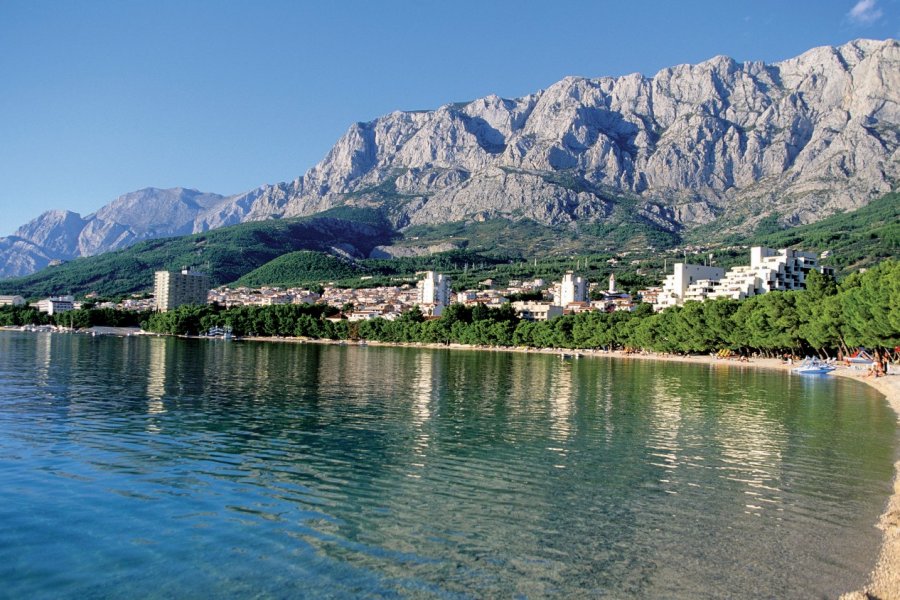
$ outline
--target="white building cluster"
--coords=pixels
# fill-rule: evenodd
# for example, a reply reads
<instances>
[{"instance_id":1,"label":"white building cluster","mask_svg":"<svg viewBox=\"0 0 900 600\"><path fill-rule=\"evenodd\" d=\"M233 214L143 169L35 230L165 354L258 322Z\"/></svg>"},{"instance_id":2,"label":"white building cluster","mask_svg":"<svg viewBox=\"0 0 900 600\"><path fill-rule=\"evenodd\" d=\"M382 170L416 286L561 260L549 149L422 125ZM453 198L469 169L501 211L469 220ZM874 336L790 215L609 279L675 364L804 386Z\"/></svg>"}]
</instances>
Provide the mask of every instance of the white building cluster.
<instances>
[{"instance_id":1,"label":"white building cluster","mask_svg":"<svg viewBox=\"0 0 900 600\"><path fill-rule=\"evenodd\" d=\"M208 303L216 303L227 308L243 306L267 306L289 304L309 304L317 302L321 296L307 289L299 288L286 288L267 286L259 288L238 287L233 289L225 286L221 286L208 292Z\"/></svg>"},{"instance_id":2,"label":"white building cluster","mask_svg":"<svg viewBox=\"0 0 900 600\"><path fill-rule=\"evenodd\" d=\"M588 289L588 282L584 277L576 275L573 271L567 271L564 275L561 282L554 286L554 303L559 306L566 307L573 303L589 302Z\"/></svg>"},{"instance_id":3,"label":"white building cluster","mask_svg":"<svg viewBox=\"0 0 900 600\"><path fill-rule=\"evenodd\" d=\"M772 291L784 291L805 289L807 276L810 271L830 272L830 268L820 266L816 254L789 249L774 250L766 247L751 247L751 264L734 267L726 271L718 267L680 263L675 263L673 273L666 276L662 289L656 296L653 308L657 311L692 300L699 301L720 298L742 299Z\"/></svg>"},{"instance_id":4,"label":"white building cluster","mask_svg":"<svg viewBox=\"0 0 900 600\"><path fill-rule=\"evenodd\" d=\"M608 290L594 294L599 298L595 300L590 300L590 291L594 286L583 277L576 274L572 271L568 271L563 277L561 281L552 286L553 302L530 301L512 303L520 317L526 320L545 320L566 314L574 314L591 311L610 312L622 310L627 311L633 310L634 303L630 294L617 290L614 275L610 275Z\"/></svg>"}]
</instances>

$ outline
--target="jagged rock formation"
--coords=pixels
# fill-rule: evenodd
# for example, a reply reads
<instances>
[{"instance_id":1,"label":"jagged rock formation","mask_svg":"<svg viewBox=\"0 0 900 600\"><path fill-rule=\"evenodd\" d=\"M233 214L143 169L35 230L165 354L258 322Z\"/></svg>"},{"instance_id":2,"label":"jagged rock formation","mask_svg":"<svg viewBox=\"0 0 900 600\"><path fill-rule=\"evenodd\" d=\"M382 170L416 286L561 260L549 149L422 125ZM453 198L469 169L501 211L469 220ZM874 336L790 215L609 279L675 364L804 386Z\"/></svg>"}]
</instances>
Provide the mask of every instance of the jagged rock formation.
<instances>
[{"instance_id":1,"label":"jagged rock formation","mask_svg":"<svg viewBox=\"0 0 900 600\"><path fill-rule=\"evenodd\" d=\"M463 105L446 105L433 112L393 113L370 123L356 123L321 163L295 182L258 191L249 218L311 214L339 204L387 204L399 226L501 216L530 218L553 226L579 219L602 220L609 212L609 199L623 195L639 198L643 217L671 228L690 227L723 218L734 223L776 212L789 224L813 221L840 210L856 208L893 188L900 175L900 47L897 42L860 40L838 47L816 48L796 58L771 65L717 57L698 65L682 65L662 70L651 79L638 74L617 78L566 78L542 92L512 101L491 96Z\"/></svg>"},{"instance_id":2,"label":"jagged rock formation","mask_svg":"<svg viewBox=\"0 0 900 600\"><path fill-rule=\"evenodd\" d=\"M450 242L443 242L443 243L426 246L406 245L399 246L385 245L376 246L369 254L369 258L382 259L427 256L439 253L456 250L460 247Z\"/></svg>"},{"instance_id":3,"label":"jagged rock formation","mask_svg":"<svg viewBox=\"0 0 900 600\"><path fill-rule=\"evenodd\" d=\"M340 205L382 208L396 227L494 218L531 219L552 226L610 218L616 198L627 197L638 205L632 216L673 232L716 221L722 228L748 226L764 216L776 214L788 225L814 221L838 211L856 208L896 187L900 174L900 46L896 41L857 40L839 47L821 47L781 63L738 62L726 57L664 69L651 78L636 74L618 78L567 78L536 94L512 100L491 96L462 104L448 104L434 111L392 113L374 121L354 124L321 162L296 181L264 187L229 198L183 190L146 190L125 196L88 218L80 231L75 213L48 213L0 243L0 259L20 270L41 262L40 253L58 258L67 250L81 256L119 247L144 238L199 231L248 220L309 215ZM35 246L33 258L12 259L13 245L29 242Z\"/></svg>"},{"instance_id":4,"label":"jagged rock formation","mask_svg":"<svg viewBox=\"0 0 900 600\"><path fill-rule=\"evenodd\" d=\"M78 214L70 211L48 211L20 228L9 238L0 238L0 276L13 276L29 274L46 266L55 260L67 260L81 256L90 256L129 246L141 240L189 234L240 222L243 214L234 214L235 204L231 198L179 188L165 190L148 188L121 196L95 213L83 218Z\"/></svg>"}]
</instances>

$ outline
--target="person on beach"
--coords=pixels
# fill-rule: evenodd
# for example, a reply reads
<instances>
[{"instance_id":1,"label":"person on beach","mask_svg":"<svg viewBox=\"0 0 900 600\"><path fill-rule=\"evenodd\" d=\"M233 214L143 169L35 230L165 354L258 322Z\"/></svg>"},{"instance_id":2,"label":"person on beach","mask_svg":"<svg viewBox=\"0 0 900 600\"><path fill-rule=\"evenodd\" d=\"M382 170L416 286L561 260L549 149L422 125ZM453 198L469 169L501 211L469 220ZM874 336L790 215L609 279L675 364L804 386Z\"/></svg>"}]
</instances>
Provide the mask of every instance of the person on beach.
<instances>
[{"instance_id":1,"label":"person on beach","mask_svg":"<svg viewBox=\"0 0 900 600\"><path fill-rule=\"evenodd\" d=\"M883 367L883 363L881 358L879 356L874 362L870 368L868 373L866 377L874 376L876 378L881 377L885 375L885 371Z\"/></svg>"}]
</instances>

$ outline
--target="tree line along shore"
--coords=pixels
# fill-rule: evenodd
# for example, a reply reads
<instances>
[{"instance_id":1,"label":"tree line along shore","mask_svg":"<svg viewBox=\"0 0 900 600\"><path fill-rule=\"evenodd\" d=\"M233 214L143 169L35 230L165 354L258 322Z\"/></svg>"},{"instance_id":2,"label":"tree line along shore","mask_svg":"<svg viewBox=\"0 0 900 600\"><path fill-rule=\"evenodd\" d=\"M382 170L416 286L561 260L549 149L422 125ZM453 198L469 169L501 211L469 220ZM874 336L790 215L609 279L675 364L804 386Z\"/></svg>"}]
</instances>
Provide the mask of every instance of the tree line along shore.
<instances>
[{"instance_id":1,"label":"tree line along shore","mask_svg":"<svg viewBox=\"0 0 900 600\"><path fill-rule=\"evenodd\" d=\"M811 272L806 290L769 293L738 301L727 299L688 303L656 313L645 303L633 311L587 312L557 317L547 321L521 320L509 304L498 308L454 304L446 307L441 318L426 318L416 307L393 321L379 318L352 322L339 318L338 309L325 305L246 306L226 309L216 305L183 306L165 313L131 312L88 308L49 316L31 307L0 307L0 325L54 324L75 329L94 326L138 326L154 334L201 335L213 327L229 328L235 336L282 337L390 342L571 349L608 348L686 354L724 351L743 356L805 356L836 357L862 345L883 356L895 356L900 342L900 260L886 260L870 270L848 276L839 283L830 277Z\"/></svg>"}]
</instances>

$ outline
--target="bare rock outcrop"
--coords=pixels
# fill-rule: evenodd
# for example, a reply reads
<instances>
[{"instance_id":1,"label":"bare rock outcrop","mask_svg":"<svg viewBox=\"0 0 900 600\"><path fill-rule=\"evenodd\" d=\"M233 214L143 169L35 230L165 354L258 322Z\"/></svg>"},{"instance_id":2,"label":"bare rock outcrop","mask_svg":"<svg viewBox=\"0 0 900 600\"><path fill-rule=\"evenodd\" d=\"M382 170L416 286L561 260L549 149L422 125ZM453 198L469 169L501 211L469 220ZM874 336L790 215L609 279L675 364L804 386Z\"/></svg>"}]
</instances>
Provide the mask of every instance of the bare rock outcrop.
<instances>
[{"instance_id":1,"label":"bare rock outcrop","mask_svg":"<svg viewBox=\"0 0 900 600\"><path fill-rule=\"evenodd\" d=\"M310 215L339 206L375 207L384 213L395 227L496 218L529 219L549 226L564 226L576 221L600 222L610 217L615 200L626 198L637 207L632 216L673 232L719 221L745 229L773 213L787 226L811 222L839 211L852 210L895 188L900 177L900 44L896 41L857 40L838 47L820 47L780 63L738 62L723 55L699 64L669 67L650 77L638 74L615 78L566 78L539 92L515 100L489 96L466 103L448 104L432 111L395 112L367 123L355 123L320 163L292 182L267 185L229 198L190 190L143 190L123 196L89 217L61 211L48 212L2 241L0 276L18 275L51 259L89 255L127 246L143 239L192 233L247 221ZM13 238L31 243L27 253Z\"/></svg>"}]
</instances>

